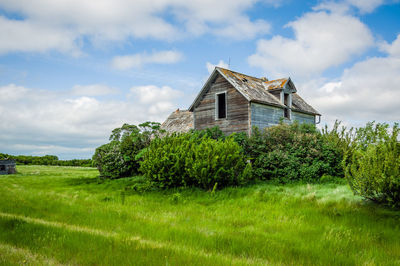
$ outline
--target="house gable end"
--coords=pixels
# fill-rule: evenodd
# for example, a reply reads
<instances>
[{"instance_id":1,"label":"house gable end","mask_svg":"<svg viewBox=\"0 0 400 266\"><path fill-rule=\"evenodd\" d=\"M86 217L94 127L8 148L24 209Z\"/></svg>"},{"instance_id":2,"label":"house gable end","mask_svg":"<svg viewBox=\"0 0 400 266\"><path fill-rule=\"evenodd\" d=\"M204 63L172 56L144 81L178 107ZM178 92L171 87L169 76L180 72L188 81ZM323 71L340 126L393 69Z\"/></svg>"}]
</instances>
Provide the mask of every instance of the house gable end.
<instances>
[{"instance_id":1,"label":"house gable end","mask_svg":"<svg viewBox=\"0 0 400 266\"><path fill-rule=\"evenodd\" d=\"M286 93L296 93L297 91L296 87L295 86L290 77L287 80L287 81L283 87L283 91Z\"/></svg>"},{"instance_id":2,"label":"house gable end","mask_svg":"<svg viewBox=\"0 0 400 266\"><path fill-rule=\"evenodd\" d=\"M250 98L241 91L240 87L229 79L227 77L220 68L216 67L215 68L197 96L194 101L191 105L188 110L193 112L195 107L198 105L204 96L209 90L212 85L218 77L219 75L221 76L235 88L247 101L250 101Z\"/></svg>"},{"instance_id":3,"label":"house gable end","mask_svg":"<svg viewBox=\"0 0 400 266\"><path fill-rule=\"evenodd\" d=\"M249 126L249 101L229 82L221 75L218 73L214 81L207 86L199 96L197 102L193 104L194 130L201 130L217 126L226 134L230 134L234 132L248 132ZM224 105L220 105L220 101L223 101Z\"/></svg>"}]
</instances>

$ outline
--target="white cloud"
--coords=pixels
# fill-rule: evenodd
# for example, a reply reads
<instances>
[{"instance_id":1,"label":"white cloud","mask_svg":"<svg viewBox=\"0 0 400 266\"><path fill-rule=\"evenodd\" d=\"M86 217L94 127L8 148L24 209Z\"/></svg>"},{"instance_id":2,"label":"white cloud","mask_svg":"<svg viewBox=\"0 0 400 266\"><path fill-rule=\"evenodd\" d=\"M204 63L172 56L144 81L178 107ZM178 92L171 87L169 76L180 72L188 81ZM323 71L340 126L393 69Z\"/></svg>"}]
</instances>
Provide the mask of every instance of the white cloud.
<instances>
[{"instance_id":1,"label":"white cloud","mask_svg":"<svg viewBox=\"0 0 400 266\"><path fill-rule=\"evenodd\" d=\"M381 43L380 46L380 50L387 53L388 54L394 57L400 57L400 40L399 36L392 42L394 43L390 44L386 42Z\"/></svg>"},{"instance_id":2,"label":"white cloud","mask_svg":"<svg viewBox=\"0 0 400 266\"><path fill-rule=\"evenodd\" d=\"M114 88L101 84L92 84L90 85L75 85L72 89L71 91L73 95L90 96L97 96L113 94L117 93L120 91L118 89Z\"/></svg>"},{"instance_id":3,"label":"white cloud","mask_svg":"<svg viewBox=\"0 0 400 266\"><path fill-rule=\"evenodd\" d=\"M121 70L126 70L132 68L139 68L146 64L150 64L154 63L159 64L171 64L179 62L183 59L183 55L179 52L170 50L171 51L164 51L154 52L151 54L143 53L130 55L118 56L114 57L111 64L113 68Z\"/></svg>"},{"instance_id":4,"label":"white cloud","mask_svg":"<svg viewBox=\"0 0 400 266\"><path fill-rule=\"evenodd\" d=\"M293 29L295 36L293 39L280 36L275 36L271 39L258 41L256 53L250 56L248 59L250 65L260 67L270 74L279 75L285 74L285 76L294 74L298 77L306 77L315 76L321 73L330 67L339 65L349 60L354 56L362 53L374 44L373 37L368 27L355 17L341 13L331 13L324 11L307 13L298 19L286 25Z\"/></svg>"},{"instance_id":5,"label":"white cloud","mask_svg":"<svg viewBox=\"0 0 400 266\"><path fill-rule=\"evenodd\" d=\"M182 96L182 92L175 90L168 86L158 87L153 85L150 85L146 86L140 86L132 87L130 90L131 94L129 96L138 98L141 103L146 104L150 104L155 103L160 101L162 102L177 98Z\"/></svg>"},{"instance_id":6,"label":"white cloud","mask_svg":"<svg viewBox=\"0 0 400 266\"><path fill-rule=\"evenodd\" d=\"M364 14L373 12L376 8L385 3L385 0L343 0L341 1L324 1L320 3L320 4L313 8L315 10L329 10L333 12L345 13L349 11L351 7L354 7L358 9L360 13Z\"/></svg>"},{"instance_id":7,"label":"white cloud","mask_svg":"<svg viewBox=\"0 0 400 266\"><path fill-rule=\"evenodd\" d=\"M21 86L18 86L14 84L10 84L7 86L1 87L0 90L0 102L13 102L22 98L23 98L26 93L29 90Z\"/></svg>"},{"instance_id":8,"label":"white cloud","mask_svg":"<svg viewBox=\"0 0 400 266\"><path fill-rule=\"evenodd\" d=\"M239 17L224 27L215 29L213 32L217 35L222 37L226 37L239 40L246 39L251 39L260 34L264 34L269 33L271 27L270 24L263 20L257 20L253 22L246 17Z\"/></svg>"},{"instance_id":9,"label":"white cloud","mask_svg":"<svg viewBox=\"0 0 400 266\"><path fill-rule=\"evenodd\" d=\"M119 90L102 84L92 84L90 85L75 85L72 89L72 94L76 95L87 96L97 96L113 94L118 93Z\"/></svg>"},{"instance_id":10,"label":"white cloud","mask_svg":"<svg viewBox=\"0 0 400 266\"><path fill-rule=\"evenodd\" d=\"M214 69L216 66L227 69L229 68L228 64L226 63L222 60L220 60L216 65L209 62L206 63L206 67L209 73L211 74Z\"/></svg>"},{"instance_id":11,"label":"white cloud","mask_svg":"<svg viewBox=\"0 0 400 266\"><path fill-rule=\"evenodd\" d=\"M301 91L305 92L311 104L321 112L328 121L338 119L353 123L360 125L368 121L376 120L379 121L394 122L399 121L400 113L399 103L400 95L400 52L400 35L398 35L396 40L391 44L386 44L387 56L381 57L373 57L357 63L349 69L346 69L340 79L333 81L327 81L317 86L303 86Z\"/></svg>"},{"instance_id":12,"label":"white cloud","mask_svg":"<svg viewBox=\"0 0 400 266\"><path fill-rule=\"evenodd\" d=\"M192 1L180 0L158 0L154 1L140 0L103 0L95 1L63 0L59 1L47 0L2 0L0 4L0 9L21 16L22 20L14 20L2 17L0 21L0 33L1 39L0 52L4 53L16 51L26 52L56 50L63 52L77 53L77 44L82 39L97 43L104 41L114 41L121 42L136 38L150 38L162 40L175 40L188 34L193 36L209 33L219 36L240 39L252 38L269 31L269 24L263 20L250 21L246 12L261 0L196 0ZM280 1L266 1L272 5L279 5Z\"/></svg>"},{"instance_id":13,"label":"white cloud","mask_svg":"<svg viewBox=\"0 0 400 266\"><path fill-rule=\"evenodd\" d=\"M0 54L17 51L28 52L44 52L48 50L58 50L64 52L69 52L75 55L80 53L78 48L74 41L77 36L72 32L66 29L57 29L50 27L47 25L36 22L32 22L15 20L10 20L0 15Z\"/></svg>"},{"instance_id":14,"label":"white cloud","mask_svg":"<svg viewBox=\"0 0 400 266\"><path fill-rule=\"evenodd\" d=\"M132 88L128 94L136 97L128 97L117 100L106 98L95 98L91 96L99 95L97 90L91 90L98 85L88 86L77 85L69 91L58 92L28 88L11 84L0 87L0 146L3 152L7 150L16 153L42 154L47 153L60 155L64 158L81 157L89 157L94 153L94 148L107 142L111 130L125 123L138 124L145 121L153 121L162 122L177 106L176 102L182 93L169 87L146 86ZM88 89L86 95L76 95L75 88L83 88Z\"/></svg>"},{"instance_id":15,"label":"white cloud","mask_svg":"<svg viewBox=\"0 0 400 266\"><path fill-rule=\"evenodd\" d=\"M347 0L344 2L346 2L351 5L354 6L360 10L360 12L364 13L368 13L371 12L379 6L383 4L386 1L384 0Z\"/></svg>"}]
</instances>

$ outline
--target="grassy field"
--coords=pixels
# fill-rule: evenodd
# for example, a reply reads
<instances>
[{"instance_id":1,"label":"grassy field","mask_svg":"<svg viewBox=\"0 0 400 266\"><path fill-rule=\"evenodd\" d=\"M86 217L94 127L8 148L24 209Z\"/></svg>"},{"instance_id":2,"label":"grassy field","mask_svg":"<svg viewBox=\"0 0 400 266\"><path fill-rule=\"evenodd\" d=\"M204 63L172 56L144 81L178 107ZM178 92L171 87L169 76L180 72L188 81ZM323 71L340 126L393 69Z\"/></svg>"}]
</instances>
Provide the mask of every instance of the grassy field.
<instances>
[{"instance_id":1,"label":"grassy field","mask_svg":"<svg viewBox=\"0 0 400 266\"><path fill-rule=\"evenodd\" d=\"M319 265L400 265L400 211L386 209L364 201L354 196L344 182L313 185L297 184L282 186L270 184L260 184L242 188L231 188L213 192L188 189L180 190L137 192L130 188L140 183L140 177L110 181L99 181L97 169L84 168L33 166L18 166L19 175L0 176L0 265L28 264L119 265L224 265L228 264Z\"/></svg>"}]
</instances>

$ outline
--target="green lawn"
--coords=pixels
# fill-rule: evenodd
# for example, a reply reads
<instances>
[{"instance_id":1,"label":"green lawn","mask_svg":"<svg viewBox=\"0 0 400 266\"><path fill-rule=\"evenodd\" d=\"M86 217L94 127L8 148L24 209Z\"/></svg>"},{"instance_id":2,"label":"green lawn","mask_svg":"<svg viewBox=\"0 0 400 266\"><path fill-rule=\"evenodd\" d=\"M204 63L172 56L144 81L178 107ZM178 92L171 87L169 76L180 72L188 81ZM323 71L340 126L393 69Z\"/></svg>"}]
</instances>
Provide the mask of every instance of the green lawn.
<instances>
[{"instance_id":1,"label":"green lawn","mask_svg":"<svg viewBox=\"0 0 400 266\"><path fill-rule=\"evenodd\" d=\"M330 264L351 265L400 265L400 211L391 210L366 202L355 196L344 182L315 185L299 184L281 186L270 184L260 184L242 188L229 188L215 193L192 189L180 190L137 192L130 188L139 182L142 178L133 178L110 181L99 181L97 169L83 168L33 166L18 166L19 175L0 176L0 265L32 264L128 265L198 265L255 264L326 265Z\"/></svg>"}]
</instances>

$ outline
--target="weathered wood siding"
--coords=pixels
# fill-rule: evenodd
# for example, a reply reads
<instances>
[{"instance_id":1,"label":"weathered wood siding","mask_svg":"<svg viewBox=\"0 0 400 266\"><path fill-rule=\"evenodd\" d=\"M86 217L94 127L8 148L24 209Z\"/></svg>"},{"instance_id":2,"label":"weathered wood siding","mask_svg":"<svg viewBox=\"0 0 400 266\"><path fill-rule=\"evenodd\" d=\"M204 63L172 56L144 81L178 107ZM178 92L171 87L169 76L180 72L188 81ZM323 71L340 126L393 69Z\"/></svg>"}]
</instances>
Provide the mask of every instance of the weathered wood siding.
<instances>
[{"instance_id":1,"label":"weathered wood siding","mask_svg":"<svg viewBox=\"0 0 400 266\"><path fill-rule=\"evenodd\" d=\"M296 121L296 120L300 123L308 123L315 124L315 117L314 115L306 114L298 112L292 111L291 114L292 115L291 119L292 121Z\"/></svg>"},{"instance_id":2,"label":"weathered wood siding","mask_svg":"<svg viewBox=\"0 0 400 266\"><path fill-rule=\"evenodd\" d=\"M233 86L220 75L219 74L197 106L194 107L194 127L196 130L200 130L212 127L217 126L226 134L230 134L234 132L248 132L249 128L249 103ZM222 119L216 120L215 115L215 103L216 93L224 92L226 91L227 102L226 100L227 108L227 115L226 119Z\"/></svg>"},{"instance_id":3,"label":"weathered wood siding","mask_svg":"<svg viewBox=\"0 0 400 266\"><path fill-rule=\"evenodd\" d=\"M261 129L278 124L280 120L284 116L283 109L281 108L260 104L255 103L251 103L251 127L255 126ZM300 123L308 123L315 124L315 119L314 115L311 115L293 111L291 111L291 120L285 119L284 118L284 122L291 123L297 120Z\"/></svg>"},{"instance_id":4,"label":"weathered wood siding","mask_svg":"<svg viewBox=\"0 0 400 266\"><path fill-rule=\"evenodd\" d=\"M251 103L251 127L255 126L259 128L260 129L278 124L280 120L283 116L283 109L281 108L266 105L254 103Z\"/></svg>"}]
</instances>

